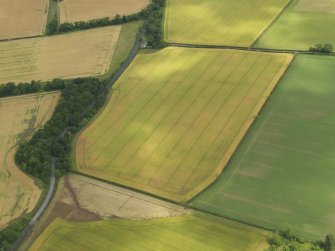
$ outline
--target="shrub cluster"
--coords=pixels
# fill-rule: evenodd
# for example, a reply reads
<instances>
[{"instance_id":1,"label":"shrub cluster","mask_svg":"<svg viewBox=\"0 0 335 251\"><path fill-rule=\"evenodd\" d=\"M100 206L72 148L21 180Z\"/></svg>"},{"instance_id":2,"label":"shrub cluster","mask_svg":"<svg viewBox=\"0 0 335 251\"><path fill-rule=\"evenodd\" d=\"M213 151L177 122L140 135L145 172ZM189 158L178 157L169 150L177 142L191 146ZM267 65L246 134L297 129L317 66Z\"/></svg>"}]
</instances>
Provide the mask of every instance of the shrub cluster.
<instances>
[{"instance_id":1,"label":"shrub cluster","mask_svg":"<svg viewBox=\"0 0 335 251\"><path fill-rule=\"evenodd\" d=\"M331 53L333 50L333 45L328 43L323 45L321 44L317 44L313 47L310 47L309 51L313 52L324 53Z\"/></svg>"},{"instance_id":2,"label":"shrub cluster","mask_svg":"<svg viewBox=\"0 0 335 251\"><path fill-rule=\"evenodd\" d=\"M6 251L11 249L11 247L24 229L26 225L29 221L30 219L26 216L24 217L20 217L20 218L13 221L4 229L0 231L0 251Z\"/></svg>"},{"instance_id":3,"label":"shrub cluster","mask_svg":"<svg viewBox=\"0 0 335 251\"><path fill-rule=\"evenodd\" d=\"M295 236L291 234L290 229L285 231L280 231L274 234L269 240L271 246L266 251L313 251L335 251L335 239L333 235L327 235L324 242L318 241L313 241L307 240L303 238Z\"/></svg>"}]
</instances>

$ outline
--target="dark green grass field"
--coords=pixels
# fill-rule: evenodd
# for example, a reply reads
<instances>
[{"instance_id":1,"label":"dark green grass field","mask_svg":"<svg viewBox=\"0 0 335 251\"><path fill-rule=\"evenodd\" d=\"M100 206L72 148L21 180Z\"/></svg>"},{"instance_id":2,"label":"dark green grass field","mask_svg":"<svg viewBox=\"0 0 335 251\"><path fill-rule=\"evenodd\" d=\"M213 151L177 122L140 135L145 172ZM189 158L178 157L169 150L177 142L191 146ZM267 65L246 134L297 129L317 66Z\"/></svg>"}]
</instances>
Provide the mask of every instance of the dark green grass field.
<instances>
[{"instance_id":1,"label":"dark green grass field","mask_svg":"<svg viewBox=\"0 0 335 251\"><path fill-rule=\"evenodd\" d=\"M295 234L314 239L323 239L325 234L335 232L335 68L335 58L331 57L299 55L293 63L273 94L265 108L261 113L230 163L219 180L211 187L191 202L192 206L214 213L271 229L281 229L290 228Z\"/></svg>"}]
</instances>

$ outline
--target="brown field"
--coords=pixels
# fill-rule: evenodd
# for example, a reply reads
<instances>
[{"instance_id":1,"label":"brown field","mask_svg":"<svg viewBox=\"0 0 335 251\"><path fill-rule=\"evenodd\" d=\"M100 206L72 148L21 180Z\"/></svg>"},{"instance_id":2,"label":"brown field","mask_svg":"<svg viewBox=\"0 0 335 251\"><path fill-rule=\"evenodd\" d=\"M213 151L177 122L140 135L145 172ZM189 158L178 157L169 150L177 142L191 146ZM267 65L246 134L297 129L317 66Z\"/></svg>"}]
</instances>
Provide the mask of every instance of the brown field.
<instances>
[{"instance_id":1,"label":"brown field","mask_svg":"<svg viewBox=\"0 0 335 251\"><path fill-rule=\"evenodd\" d=\"M114 52L119 36L121 26L107 27L49 37L27 39L0 43L0 55L2 55L0 59L0 83L11 82L24 82L34 80L40 80L44 81L56 78L68 78L94 76L104 74L109 70Z\"/></svg>"},{"instance_id":2,"label":"brown field","mask_svg":"<svg viewBox=\"0 0 335 251\"><path fill-rule=\"evenodd\" d=\"M145 8L149 4L149 0L93 0L64 0L60 2L60 23L70 22L71 23L79 21L88 21L94 19L106 17L114 17L117 15L127 15L136 13Z\"/></svg>"},{"instance_id":3,"label":"brown field","mask_svg":"<svg viewBox=\"0 0 335 251\"><path fill-rule=\"evenodd\" d=\"M48 0L1 0L0 5L1 5L0 12L0 39L7 39L40 35L44 32L46 24L48 11Z\"/></svg>"},{"instance_id":4,"label":"brown field","mask_svg":"<svg viewBox=\"0 0 335 251\"><path fill-rule=\"evenodd\" d=\"M295 5L294 10L297 11L315 12L326 13L335 14L335 0L317 0L319 1L311 0L301 0Z\"/></svg>"},{"instance_id":5,"label":"brown field","mask_svg":"<svg viewBox=\"0 0 335 251\"><path fill-rule=\"evenodd\" d=\"M39 199L42 191L34 184L34 181L18 169L15 165L14 160L16 145L19 141L31 137L32 133L42 126L52 115L59 98L59 93L52 93L48 94L27 95L18 97L0 99L0 163L0 229L5 226L12 220L18 217L24 213L28 213L32 211Z\"/></svg>"}]
</instances>

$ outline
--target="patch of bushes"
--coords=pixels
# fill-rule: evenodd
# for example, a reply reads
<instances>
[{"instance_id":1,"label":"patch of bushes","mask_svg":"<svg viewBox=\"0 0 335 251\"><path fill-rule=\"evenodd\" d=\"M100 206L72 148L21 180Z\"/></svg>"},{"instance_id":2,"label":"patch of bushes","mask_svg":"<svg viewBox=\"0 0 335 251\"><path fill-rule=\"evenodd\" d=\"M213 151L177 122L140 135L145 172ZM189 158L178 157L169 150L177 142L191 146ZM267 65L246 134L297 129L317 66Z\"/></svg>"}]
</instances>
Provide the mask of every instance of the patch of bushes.
<instances>
[{"instance_id":1,"label":"patch of bushes","mask_svg":"<svg viewBox=\"0 0 335 251\"><path fill-rule=\"evenodd\" d=\"M24 229L26 225L30 221L29 217L25 216L15 220L10 223L7 227L0 231L0 251L6 251L11 249L11 247Z\"/></svg>"},{"instance_id":2,"label":"patch of bushes","mask_svg":"<svg viewBox=\"0 0 335 251\"><path fill-rule=\"evenodd\" d=\"M310 47L309 51L313 52L324 53L332 53L333 49L333 45L328 43L323 45L321 44L317 44L313 47Z\"/></svg>"},{"instance_id":3,"label":"patch of bushes","mask_svg":"<svg viewBox=\"0 0 335 251\"><path fill-rule=\"evenodd\" d=\"M266 251L335 251L335 239L334 235L327 235L324 242L318 241L310 241L300 237L295 236L291 234L290 229L285 231L280 231L274 234L269 240L270 246Z\"/></svg>"}]
</instances>

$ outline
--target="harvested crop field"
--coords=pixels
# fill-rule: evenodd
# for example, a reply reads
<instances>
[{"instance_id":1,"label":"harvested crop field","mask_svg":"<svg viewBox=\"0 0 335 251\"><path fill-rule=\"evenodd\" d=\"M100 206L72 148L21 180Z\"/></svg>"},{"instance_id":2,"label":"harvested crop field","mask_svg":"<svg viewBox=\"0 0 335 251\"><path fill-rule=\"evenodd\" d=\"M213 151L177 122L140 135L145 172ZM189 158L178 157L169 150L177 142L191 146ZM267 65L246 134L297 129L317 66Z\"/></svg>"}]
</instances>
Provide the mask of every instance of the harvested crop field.
<instances>
[{"instance_id":1,"label":"harvested crop field","mask_svg":"<svg viewBox=\"0 0 335 251\"><path fill-rule=\"evenodd\" d=\"M117 217L127 219L131 219L135 220L175 216L190 213L191 211L179 206L166 202L138 193L87 177L78 175L70 175L67 179L68 184L71 188L81 208L96 214L105 219L113 217Z\"/></svg>"},{"instance_id":2,"label":"harvested crop field","mask_svg":"<svg viewBox=\"0 0 335 251\"><path fill-rule=\"evenodd\" d=\"M69 78L93 76L100 75L108 72L110 66L121 28L121 26L108 27L48 37L27 39L0 43L0 53L2 56L0 59L0 83L11 82L28 82L32 80L40 80L44 81L56 78Z\"/></svg>"},{"instance_id":3,"label":"harvested crop field","mask_svg":"<svg viewBox=\"0 0 335 251\"><path fill-rule=\"evenodd\" d=\"M267 242L268 232L230 221L205 215L186 215L177 217L140 221L114 220L91 222L87 223L81 222L71 222L60 219L56 219L40 236L34 243L29 250L31 251L56 250L92 250L101 251L112 247L113 250L191 250L195 251L212 250L248 251L253 250L264 250L268 246Z\"/></svg>"},{"instance_id":4,"label":"harvested crop field","mask_svg":"<svg viewBox=\"0 0 335 251\"><path fill-rule=\"evenodd\" d=\"M40 35L44 32L47 20L48 10L48 0L24 0L26 1L18 0L1 0L0 7L0 40L5 39L28 37Z\"/></svg>"},{"instance_id":5,"label":"harvested crop field","mask_svg":"<svg viewBox=\"0 0 335 251\"><path fill-rule=\"evenodd\" d=\"M91 20L105 17L109 17L113 18L117 15L123 16L124 15L134 14L142 10L149 4L149 0L91 0L64 0L60 2L60 22L63 23L67 22L72 23L80 21L87 21Z\"/></svg>"},{"instance_id":6,"label":"harvested crop field","mask_svg":"<svg viewBox=\"0 0 335 251\"><path fill-rule=\"evenodd\" d=\"M32 211L40 198L41 191L34 183L34 181L18 169L15 164L14 158L16 150L16 145L22 140L30 138L35 130L43 126L45 122L49 120L52 115L59 98L59 93L28 95L11 98L4 98L0 99L0 185L0 229L12 220L17 218L24 213L28 213Z\"/></svg>"},{"instance_id":7,"label":"harvested crop field","mask_svg":"<svg viewBox=\"0 0 335 251\"><path fill-rule=\"evenodd\" d=\"M306 0L293 0L287 10L283 14L260 39L255 46L262 48L285 49L305 50L309 50L309 48L318 44L327 44L325 43L335 44L335 33L330 31L332 30L335 22L335 0L320 0L316 1Z\"/></svg>"},{"instance_id":8,"label":"harvested crop field","mask_svg":"<svg viewBox=\"0 0 335 251\"><path fill-rule=\"evenodd\" d=\"M292 55L226 50L174 48L170 47L158 52L138 55L113 88L113 93L107 106L91 125L81 133L76 145L76 161L79 171L94 176L132 187L176 201L188 200L205 188L218 177L279 79L292 59Z\"/></svg>"},{"instance_id":9,"label":"harvested crop field","mask_svg":"<svg viewBox=\"0 0 335 251\"><path fill-rule=\"evenodd\" d=\"M219 180L211 187L193 201L192 205L207 211L264 227L280 229L290 228L293 233L312 239L323 239L326 234L335 232L334 210L335 206L334 194L335 156L335 103L334 99L335 91L334 78L335 58L331 57L299 55L294 61L263 111Z\"/></svg>"},{"instance_id":10,"label":"harvested crop field","mask_svg":"<svg viewBox=\"0 0 335 251\"><path fill-rule=\"evenodd\" d=\"M279 14L290 0L256 0L252 1L248 0L237 0L233 1L229 0L167 0L165 26L166 40L170 42L196 44L221 45L241 46L246 47L251 46L254 42Z\"/></svg>"}]
</instances>

